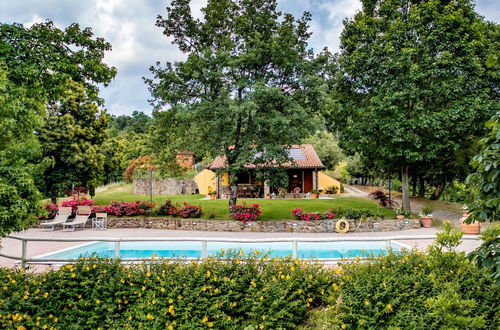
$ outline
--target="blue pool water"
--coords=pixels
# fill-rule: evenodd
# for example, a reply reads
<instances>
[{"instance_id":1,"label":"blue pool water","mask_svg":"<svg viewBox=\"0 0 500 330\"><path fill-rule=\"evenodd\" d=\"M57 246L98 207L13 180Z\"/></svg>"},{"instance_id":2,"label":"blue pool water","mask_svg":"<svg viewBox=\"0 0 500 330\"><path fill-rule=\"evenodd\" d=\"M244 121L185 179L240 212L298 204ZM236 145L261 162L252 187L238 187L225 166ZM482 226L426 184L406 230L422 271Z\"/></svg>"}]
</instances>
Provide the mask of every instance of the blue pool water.
<instances>
[{"instance_id":1,"label":"blue pool water","mask_svg":"<svg viewBox=\"0 0 500 330\"><path fill-rule=\"evenodd\" d=\"M386 243L377 241L363 242L297 242L297 257L304 259L328 259L361 257L373 254L378 255L387 253ZM202 257L201 248L201 242L181 241L171 241L167 242L120 242L120 255L121 259L134 258L149 258L153 257L180 258L198 258ZM236 249L241 249L246 253L251 253L256 250L268 254L272 257L284 257L292 255L292 242L244 243L222 242L207 242L207 252L209 256L215 256L223 250ZM85 256L114 257L114 242L97 242L45 255L42 258L51 259L71 259ZM391 245L393 252L406 247L393 241Z\"/></svg>"}]
</instances>

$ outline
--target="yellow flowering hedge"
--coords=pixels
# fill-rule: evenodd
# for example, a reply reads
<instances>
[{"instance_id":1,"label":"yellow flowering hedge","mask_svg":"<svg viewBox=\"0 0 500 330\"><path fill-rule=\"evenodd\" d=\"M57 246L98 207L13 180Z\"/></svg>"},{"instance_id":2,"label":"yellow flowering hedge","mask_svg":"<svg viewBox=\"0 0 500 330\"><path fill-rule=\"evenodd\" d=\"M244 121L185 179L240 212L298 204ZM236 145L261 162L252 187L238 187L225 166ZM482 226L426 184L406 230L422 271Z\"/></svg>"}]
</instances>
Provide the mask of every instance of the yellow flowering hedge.
<instances>
[{"instance_id":1,"label":"yellow flowering hedge","mask_svg":"<svg viewBox=\"0 0 500 330\"><path fill-rule=\"evenodd\" d=\"M313 308L326 305L336 274L320 265L292 259L274 259L256 254L245 256L233 251L220 258L211 258L201 262L169 261L156 260L136 265L122 265L116 260L95 258L84 260L43 273L36 273L22 270L0 269L0 327L19 328L54 328L58 329L81 328L142 328L195 329L217 328L238 329L295 328L305 320L308 311Z\"/></svg>"}]
</instances>

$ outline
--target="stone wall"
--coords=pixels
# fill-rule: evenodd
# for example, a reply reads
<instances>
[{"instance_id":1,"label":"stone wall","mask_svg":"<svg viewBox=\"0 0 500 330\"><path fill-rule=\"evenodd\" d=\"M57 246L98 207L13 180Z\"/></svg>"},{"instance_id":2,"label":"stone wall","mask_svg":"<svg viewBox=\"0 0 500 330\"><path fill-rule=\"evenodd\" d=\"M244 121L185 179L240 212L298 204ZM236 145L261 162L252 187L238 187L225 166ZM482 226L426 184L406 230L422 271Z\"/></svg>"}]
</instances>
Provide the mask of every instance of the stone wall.
<instances>
[{"instance_id":1,"label":"stone wall","mask_svg":"<svg viewBox=\"0 0 500 330\"><path fill-rule=\"evenodd\" d=\"M322 233L335 232L335 227L337 220L301 221L256 221L245 224L239 221L225 220L182 219L174 218L155 218L127 217L117 218L119 217L108 218L108 228L143 228L158 229L181 230L214 231L243 232L284 232L307 233ZM350 226L349 232L381 232L413 229L417 229L421 227L419 220L394 220L370 221L361 223L358 221L349 220Z\"/></svg>"},{"instance_id":2,"label":"stone wall","mask_svg":"<svg viewBox=\"0 0 500 330\"><path fill-rule=\"evenodd\" d=\"M181 195L186 194L194 194L198 192L198 187L194 180L190 179L179 179L170 178L166 179L161 179L159 180L153 179L153 195L160 195L177 194ZM150 178L139 178L133 180L133 193L140 195L150 195Z\"/></svg>"}]
</instances>

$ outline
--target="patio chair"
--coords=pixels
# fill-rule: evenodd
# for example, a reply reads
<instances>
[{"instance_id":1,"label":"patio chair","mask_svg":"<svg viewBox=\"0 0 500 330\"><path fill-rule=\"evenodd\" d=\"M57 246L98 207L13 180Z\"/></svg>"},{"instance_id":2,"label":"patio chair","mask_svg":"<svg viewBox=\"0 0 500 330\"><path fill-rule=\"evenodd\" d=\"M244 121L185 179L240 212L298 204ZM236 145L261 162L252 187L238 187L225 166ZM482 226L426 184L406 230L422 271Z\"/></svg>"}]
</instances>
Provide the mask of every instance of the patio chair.
<instances>
[{"instance_id":1,"label":"patio chair","mask_svg":"<svg viewBox=\"0 0 500 330\"><path fill-rule=\"evenodd\" d=\"M256 186L256 190L253 190L253 197L256 198L260 198L260 196L261 186Z\"/></svg>"},{"instance_id":2,"label":"patio chair","mask_svg":"<svg viewBox=\"0 0 500 330\"><path fill-rule=\"evenodd\" d=\"M292 194L293 198L300 198L300 191L301 191L300 187L296 187L292 190Z\"/></svg>"},{"instance_id":3,"label":"patio chair","mask_svg":"<svg viewBox=\"0 0 500 330\"><path fill-rule=\"evenodd\" d=\"M44 229L47 228L47 230L50 226L52 232L53 231L57 225L61 225L66 222L67 222L69 217L72 213L72 208L70 207L60 207L56 215L52 220L45 222L40 223L40 224Z\"/></svg>"},{"instance_id":4,"label":"patio chair","mask_svg":"<svg viewBox=\"0 0 500 330\"><path fill-rule=\"evenodd\" d=\"M81 226L84 229L90 217L92 211L90 206L78 206L77 212L76 216L74 220L70 222L66 222L62 224L63 226L63 230L70 231L74 231L77 226Z\"/></svg>"},{"instance_id":5,"label":"patio chair","mask_svg":"<svg viewBox=\"0 0 500 330\"><path fill-rule=\"evenodd\" d=\"M107 226L107 213L96 213L95 215L95 219L92 220L92 228L95 230L99 229L100 230L106 230Z\"/></svg>"}]
</instances>

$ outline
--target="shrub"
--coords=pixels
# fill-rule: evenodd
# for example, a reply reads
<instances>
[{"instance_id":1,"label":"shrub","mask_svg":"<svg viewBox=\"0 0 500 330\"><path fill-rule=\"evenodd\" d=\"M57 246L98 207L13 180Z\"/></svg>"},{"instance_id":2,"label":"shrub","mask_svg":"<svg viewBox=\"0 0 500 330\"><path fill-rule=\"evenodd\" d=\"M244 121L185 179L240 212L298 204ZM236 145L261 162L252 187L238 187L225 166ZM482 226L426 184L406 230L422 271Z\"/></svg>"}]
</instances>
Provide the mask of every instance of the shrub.
<instances>
[{"instance_id":1,"label":"shrub","mask_svg":"<svg viewBox=\"0 0 500 330\"><path fill-rule=\"evenodd\" d=\"M499 321L499 288L488 274L467 259L463 252L455 252L454 247L459 243L461 235L445 224L445 231L429 249L429 255L416 251L405 251L380 257L373 257L366 260L343 264L340 280L343 284L336 287L332 302L341 297L342 301L337 311L339 319L349 328L390 328L433 329L464 328L495 328Z\"/></svg>"},{"instance_id":2,"label":"shrub","mask_svg":"<svg viewBox=\"0 0 500 330\"><path fill-rule=\"evenodd\" d=\"M304 212L304 210L300 208L296 208L292 210L292 214L294 215L297 220L311 221L311 220L332 219L336 216L335 215L332 210L333 209L330 209L326 212L322 213L318 212Z\"/></svg>"},{"instance_id":3,"label":"shrub","mask_svg":"<svg viewBox=\"0 0 500 330\"><path fill-rule=\"evenodd\" d=\"M382 190L379 189L367 195L372 199L377 201L381 207L393 207L398 206L397 202L389 198Z\"/></svg>"},{"instance_id":4,"label":"shrub","mask_svg":"<svg viewBox=\"0 0 500 330\"><path fill-rule=\"evenodd\" d=\"M178 213L182 218L198 218L202 215L202 210L201 206L199 206L191 205L186 202L184 202L184 207L179 210Z\"/></svg>"},{"instance_id":5,"label":"shrub","mask_svg":"<svg viewBox=\"0 0 500 330\"><path fill-rule=\"evenodd\" d=\"M469 259L476 262L481 267L487 270L488 272L496 282L500 284L500 224L494 224L489 227L482 233L481 238L483 241L482 245L468 255Z\"/></svg>"},{"instance_id":6,"label":"shrub","mask_svg":"<svg viewBox=\"0 0 500 330\"><path fill-rule=\"evenodd\" d=\"M228 252L224 260L212 258L199 262L156 261L149 263L122 265L116 260L96 259L81 260L76 263L42 273L29 273L0 268L0 298L1 304L0 327L15 328L53 328L66 329L113 328L152 329L173 327L183 329L224 328L241 329L294 329L306 319L308 311L326 305L335 275L326 268L312 263L289 259L270 259L266 256L244 256L236 252Z\"/></svg>"},{"instance_id":7,"label":"shrub","mask_svg":"<svg viewBox=\"0 0 500 330\"><path fill-rule=\"evenodd\" d=\"M73 194L71 197L73 198L70 200L66 200L61 202L61 206L64 207L71 207L72 209L72 214L75 215L77 211L78 206L92 206L94 202L93 200L89 199L87 199L86 195L82 193L78 194Z\"/></svg>"},{"instance_id":8,"label":"shrub","mask_svg":"<svg viewBox=\"0 0 500 330\"><path fill-rule=\"evenodd\" d=\"M261 215L261 211L259 205L260 204L252 204L251 206L247 206L245 202L243 202L242 205L233 205L231 216L233 219L242 221L244 223L251 221L253 221L257 219L257 217Z\"/></svg>"},{"instance_id":9,"label":"shrub","mask_svg":"<svg viewBox=\"0 0 500 330\"><path fill-rule=\"evenodd\" d=\"M337 212L338 217L343 217L347 219L354 219L352 220L360 219L364 219L376 216L374 212L369 209L339 209ZM382 217L384 216L376 215Z\"/></svg>"},{"instance_id":10,"label":"shrub","mask_svg":"<svg viewBox=\"0 0 500 330\"><path fill-rule=\"evenodd\" d=\"M154 205L143 201L129 202L119 202L111 201L108 206L97 206L93 207L93 213L103 212L114 215L119 216L124 216L149 215L154 207Z\"/></svg>"},{"instance_id":11,"label":"shrub","mask_svg":"<svg viewBox=\"0 0 500 330\"><path fill-rule=\"evenodd\" d=\"M53 203L47 203L43 205L44 215L39 216L40 221L41 220L44 220L53 219L56 215L58 211L58 207L57 204Z\"/></svg>"},{"instance_id":12,"label":"shrub","mask_svg":"<svg viewBox=\"0 0 500 330\"><path fill-rule=\"evenodd\" d=\"M68 189L64 191L64 194L69 197L74 195L87 194L88 192L88 188L86 187L81 186L77 186L71 189Z\"/></svg>"},{"instance_id":13,"label":"shrub","mask_svg":"<svg viewBox=\"0 0 500 330\"><path fill-rule=\"evenodd\" d=\"M157 211L157 214L160 215L167 215L176 216L178 213L178 209L177 205L173 203L169 200L166 200L164 204L161 205Z\"/></svg>"}]
</instances>

